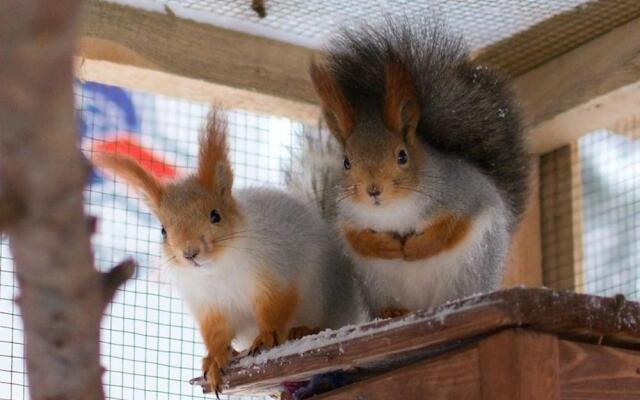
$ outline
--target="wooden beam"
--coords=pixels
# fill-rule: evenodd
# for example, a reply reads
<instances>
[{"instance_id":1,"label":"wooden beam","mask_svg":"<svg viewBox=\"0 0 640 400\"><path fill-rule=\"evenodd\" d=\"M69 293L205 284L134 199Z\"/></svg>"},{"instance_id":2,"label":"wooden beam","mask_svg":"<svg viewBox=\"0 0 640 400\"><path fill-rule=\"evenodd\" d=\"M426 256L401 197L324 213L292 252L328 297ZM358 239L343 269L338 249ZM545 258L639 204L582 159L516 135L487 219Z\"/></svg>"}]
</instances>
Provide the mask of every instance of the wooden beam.
<instances>
[{"instance_id":1,"label":"wooden beam","mask_svg":"<svg viewBox=\"0 0 640 400\"><path fill-rule=\"evenodd\" d=\"M239 89L144 68L105 61L77 58L76 63L76 75L79 79L98 82L113 85L169 96L209 103L215 103L229 109L240 109L253 112L289 118L304 123L317 124L320 113L319 106L295 101L260 93Z\"/></svg>"},{"instance_id":2,"label":"wooden beam","mask_svg":"<svg viewBox=\"0 0 640 400\"><path fill-rule=\"evenodd\" d=\"M306 337L288 347L278 348L255 357L234 358L225 371L223 389L225 393L268 393L276 390L283 381L297 382L328 371L362 369L389 366L389 361L401 362L421 356L441 354L502 330L521 327L565 337L578 338L582 340L635 348L640 348L640 325L634 322L639 314L640 306L623 298L613 299L540 289L515 288L458 301L432 310L416 312L402 319L377 320L357 327L350 327ZM193 384L200 385L205 381L200 377L193 380Z\"/></svg>"},{"instance_id":3,"label":"wooden beam","mask_svg":"<svg viewBox=\"0 0 640 400\"><path fill-rule=\"evenodd\" d=\"M383 400L397 398L405 400L420 400L424 399L435 400L460 399L471 400L481 400L480 393L480 372L478 366L478 349L473 346L460 350L447 353L441 356L431 358L406 367L400 368L373 378L356 383L314 398L318 400L347 400L354 399Z\"/></svg>"},{"instance_id":4,"label":"wooden beam","mask_svg":"<svg viewBox=\"0 0 640 400\"><path fill-rule=\"evenodd\" d=\"M538 124L529 131L529 147L534 154L543 154L573 142L582 136L598 129L609 129L617 132L619 126L632 115L639 113L638 104L640 104L640 76L637 76L638 81L589 100Z\"/></svg>"},{"instance_id":5,"label":"wooden beam","mask_svg":"<svg viewBox=\"0 0 640 400\"><path fill-rule=\"evenodd\" d=\"M539 184L539 160L536 156L532 161L530 184L530 192L527 209L511 241L511 248L507 257L505 273L503 278L502 287L510 287L520 285L535 287L541 286L543 282L541 244L540 207Z\"/></svg>"},{"instance_id":6,"label":"wooden beam","mask_svg":"<svg viewBox=\"0 0 640 400\"><path fill-rule=\"evenodd\" d=\"M581 201L582 191L580 163L577 142L564 146L541 157L540 172L541 183L540 198L542 217L542 244L544 284L552 288L574 290L580 292L583 288L584 281L582 247L582 218Z\"/></svg>"},{"instance_id":7,"label":"wooden beam","mask_svg":"<svg viewBox=\"0 0 640 400\"><path fill-rule=\"evenodd\" d=\"M542 153L574 140L576 135L587 133L596 128L603 128L602 123L611 123L618 115L626 113L636 104L640 96L640 19L636 19L563 55L552 60L539 67L516 78L514 82L515 88L532 128L530 140L533 152ZM564 131L562 127L568 127L569 133L557 134Z\"/></svg>"},{"instance_id":8,"label":"wooden beam","mask_svg":"<svg viewBox=\"0 0 640 400\"><path fill-rule=\"evenodd\" d=\"M482 400L560 400L559 381L558 372L559 368L558 345L556 336L549 334L544 334L516 329L511 329L499 333L483 340L478 344Z\"/></svg>"},{"instance_id":9,"label":"wooden beam","mask_svg":"<svg viewBox=\"0 0 640 400\"><path fill-rule=\"evenodd\" d=\"M243 33L232 31L166 14L152 12L99 0L90 0L85 3L81 35L86 39L79 55L101 56L99 49L88 47L89 44L103 46L110 42L128 50L117 52L118 61L140 66L140 63L151 65L162 71L192 78L268 94L309 103L317 102L307 71L309 62L318 51ZM106 52L106 57L113 57L113 47Z\"/></svg>"},{"instance_id":10,"label":"wooden beam","mask_svg":"<svg viewBox=\"0 0 640 400\"><path fill-rule=\"evenodd\" d=\"M615 28L640 16L640 3L636 0L593 0L554 14L547 18L524 30L515 33L478 51L477 59L482 62L490 64L513 76L517 76L527 72L601 35L605 34Z\"/></svg>"},{"instance_id":11,"label":"wooden beam","mask_svg":"<svg viewBox=\"0 0 640 400\"><path fill-rule=\"evenodd\" d=\"M558 343L560 363L560 385L561 399L573 399L596 400L600 399L617 400L625 400L635 398L640 398L640 381L639 377L640 352L576 342L571 342L562 340Z\"/></svg>"}]
</instances>

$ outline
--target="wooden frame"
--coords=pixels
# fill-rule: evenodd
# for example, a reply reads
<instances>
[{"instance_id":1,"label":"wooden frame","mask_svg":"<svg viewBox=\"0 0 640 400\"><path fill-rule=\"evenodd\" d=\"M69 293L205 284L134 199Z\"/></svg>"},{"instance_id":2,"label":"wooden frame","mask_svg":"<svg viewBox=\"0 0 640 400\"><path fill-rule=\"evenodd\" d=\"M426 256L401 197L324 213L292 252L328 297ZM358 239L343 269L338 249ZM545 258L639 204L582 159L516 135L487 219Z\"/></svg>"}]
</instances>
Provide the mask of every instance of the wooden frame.
<instances>
[{"instance_id":1,"label":"wooden frame","mask_svg":"<svg viewBox=\"0 0 640 400\"><path fill-rule=\"evenodd\" d=\"M292 118L308 123L316 123L320 112L308 77L307 66L311 58L320 56L322 52L178 18L171 13L156 13L96 0L89 0L86 6L82 40L79 55L84 58L80 72L84 78L170 95L205 101L214 101L225 106ZM597 128L612 127L628 116L640 99L640 4L630 0L622 0L613 7L605 1L596 1L583 8L567 11L475 53L480 61L500 66L507 73L515 74L514 85L531 129L529 140L531 152L537 156L568 145L569 153L560 152L546 158L573 155L573 163L577 160L574 142L577 137ZM514 238L503 283L505 287L521 284L532 286L554 282L565 288L581 288L579 173L575 164L564 162L571 180L570 204L558 197L552 200L547 196L549 188L563 183L549 178L549 174L534 172L530 206ZM555 213L570 211L571 219L566 228L556 221L552 226L549 211L541 211L540 207L568 207ZM549 254L567 251L563 269L552 273L554 265L549 263ZM541 161L540 170L545 172L549 162ZM558 246L562 243L571 243L565 249ZM559 275L571 277L559 282ZM183 43L189 43L189 51L185 51Z\"/></svg>"},{"instance_id":2,"label":"wooden frame","mask_svg":"<svg viewBox=\"0 0 640 400\"><path fill-rule=\"evenodd\" d=\"M631 105L640 101L639 65L640 43L640 18L640 4L631 0L622 0L613 6L605 0L600 0L579 9L569 11L533 26L527 30L477 52L477 58L486 63L501 66L506 73L516 75L515 86L531 125L530 146L533 153L542 154L568 143L588 131L613 125L619 118L628 114ZM247 91L242 97L244 106L251 110L264 110L264 97L251 102L252 95L258 92L303 103L302 109L317 103L307 72L309 60L322 54L318 51L181 19L170 13L160 14L97 0L90 0L86 3L81 44L78 55L87 59L108 61L157 71ZM209 95L206 90L198 95L195 84L190 92L198 98ZM181 86L177 80L175 85L160 84L160 90ZM294 106L291 118L299 118L300 114ZM567 21L579 22L574 26L567 26ZM289 107L275 106L281 111ZM189 43L189 50L185 50L185 43ZM514 64L509 58L520 60Z\"/></svg>"},{"instance_id":3,"label":"wooden frame","mask_svg":"<svg viewBox=\"0 0 640 400\"><path fill-rule=\"evenodd\" d=\"M98 0L86 1L83 18L82 31L83 40L79 55L154 69L177 75L271 95L307 103L317 102L307 71L310 59L319 52L306 48L216 27L177 17L171 13L158 13Z\"/></svg>"},{"instance_id":4,"label":"wooden frame","mask_svg":"<svg viewBox=\"0 0 640 400\"><path fill-rule=\"evenodd\" d=\"M319 396L318 400L342 400L364 398L371 400L395 398L399 395L404 399L463 400L536 400L585 399L627 399L640 395L636 367L640 357L640 352L611 348L559 339L553 334L543 334L521 329L509 329L482 340L476 345L446 353Z\"/></svg>"},{"instance_id":5,"label":"wooden frame","mask_svg":"<svg viewBox=\"0 0 640 400\"><path fill-rule=\"evenodd\" d=\"M224 377L226 393L268 393L277 389L280 383L304 380L325 372L338 370L353 371L349 385L322 395L319 399L386 399L391 392L404 399L505 399L627 399L640 394L640 381L637 377L640 359L640 326L635 322L640 316L640 306L621 297L613 299L540 289L523 289L517 288L459 301L427 312L418 312L404 319L376 321L359 327L360 334L335 342L319 342L303 351L272 358L261 364L252 364L252 359L233 360Z\"/></svg>"},{"instance_id":6,"label":"wooden frame","mask_svg":"<svg viewBox=\"0 0 640 400\"><path fill-rule=\"evenodd\" d=\"M214 103L229 109L240 109L257 113L290 118L307 124L317 124L320 116L320 110L318 106L313 104L300 102L266 94L244 90L200 80L183 77L160 71L106 61L83 58L76 58L76 75L79 79L92 81L170 96L208 103Z\"/></svg>"},{"instance_id":7,"label":"wooden frame","mask_svg":"<svg viewBox=\"0 0 640 400\"><path fill-rule=\"evenodd\" d=\"M640 19L635 19L611 31L516 78L515 82L516 90L532 127L530 134L530 147L534 153L542 154L572 142L580 136L596 129L612 127L619 120L636 111L640 98Z\"/></svg>"}]
</instances>

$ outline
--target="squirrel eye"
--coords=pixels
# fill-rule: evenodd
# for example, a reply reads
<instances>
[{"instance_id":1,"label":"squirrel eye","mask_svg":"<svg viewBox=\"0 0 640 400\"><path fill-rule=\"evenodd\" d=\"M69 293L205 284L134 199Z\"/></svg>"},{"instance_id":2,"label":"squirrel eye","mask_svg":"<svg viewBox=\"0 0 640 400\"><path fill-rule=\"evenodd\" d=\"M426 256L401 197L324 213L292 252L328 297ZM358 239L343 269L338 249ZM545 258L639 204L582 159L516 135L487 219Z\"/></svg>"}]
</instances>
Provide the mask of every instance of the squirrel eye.
<instances>
[{"instance_id":1,"label":"squirrel eye","mask_svg":"<svg viewBox=\"0 0 640 400\"><path fill-rule=\"evenodd\" d=\"M345 169L348 170L351 168L351 163L348 157L345 156L343 164Z\"/></svg>"},{"instance_id":2,"label":"squirrel eye","mask_svg":"<svg viewBox=\"0 0 640 400\"><path fill-rule=\"evenodd\" d=\"M164 240L165 239L167 238L167 232L163 225L162 227L161 229L161 233Z\"/></svg>"},{"instance_id":3,"label":"squirrel eye","mask_svg":"<svg viewBox=\"0 0 640 400\"><path fill-rule=\"evenodd\" d=\"M408 161L408 156L405 150L400 150L398 153L397 159L397 163L400 165L403 165L407 163Z\"/></svg>"},{"instance_id":4,"label":"squirrel eye","mask_svg":"<svg viewBox=\"0 0 640 400\"><path fill-rule=\"evenodd\" d=\"M220 222L221 218L221 216L218 210L217 209L213 209L210 214L209 218L211 223L215 224L216 223Z\"/></svg>"}]
</instances>

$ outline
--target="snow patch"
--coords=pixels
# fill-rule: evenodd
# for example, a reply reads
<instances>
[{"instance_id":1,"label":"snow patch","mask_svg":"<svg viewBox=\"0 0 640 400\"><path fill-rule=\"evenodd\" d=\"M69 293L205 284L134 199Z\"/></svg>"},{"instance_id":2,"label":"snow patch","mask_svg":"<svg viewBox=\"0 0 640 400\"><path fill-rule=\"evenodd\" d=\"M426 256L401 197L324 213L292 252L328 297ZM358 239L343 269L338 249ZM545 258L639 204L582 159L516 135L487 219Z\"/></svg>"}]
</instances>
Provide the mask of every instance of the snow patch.
<instances>
[{"instance_id":1,"label":"snow patch","mask_svg":"<svg viewBox=\"0 0 640 400\"><path fill-rule=\"evenodd\" d=\"M480 293L462 300L457 300L446 303L438 307L432 312L425 314L411 314L403 318L392 320L387 323L383 320L377 319L363 325L349 325L336 330L328 329L317 334L308 336L294 341L290 341L284 344L254 356L246 356L232 363L232 368L243 368L238 373L242 375L251 376L253 370L260 369L262 364L269 362L276 362L280 365L291 364L291 359L282 359L288 356L297 355L301 357L307 354L320 351L326 346L338 344L338 354L345 354L343 343L349 340L370 336L413 324L422 323L428 323L434 326L444 326L447 316L455 312L459 312L475 308L481 305L485 306L493 302L485 300ZM371 325L381 324L379 327Z\"/></svg>"}]
</instances>

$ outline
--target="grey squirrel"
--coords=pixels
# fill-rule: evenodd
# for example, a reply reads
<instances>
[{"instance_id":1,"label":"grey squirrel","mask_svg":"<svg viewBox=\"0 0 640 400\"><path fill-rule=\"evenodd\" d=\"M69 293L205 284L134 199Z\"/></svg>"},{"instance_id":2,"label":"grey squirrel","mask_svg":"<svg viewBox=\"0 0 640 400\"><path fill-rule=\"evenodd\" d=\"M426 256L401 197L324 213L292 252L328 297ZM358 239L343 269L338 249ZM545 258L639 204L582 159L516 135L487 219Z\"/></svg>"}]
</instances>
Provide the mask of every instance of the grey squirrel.
<instances>
[{"instance_id":1,"label":"grey squirrel","mask_svg":"<svg viewBox=\"0 0 640 400\"><path fill-rule=\"evenodd\" d=\"M510 238L526 206L529 165L520 113L507 83L490 69L473 61L460 38L451 34L439 23L412 24L395 20L379 25L344 31L328 47L326 60L311 63L310 71L313 84L320 99L324 118L338 145L309 141L305 158L320 162L308 162L305 180L316 182L310 198L331 197L334 204L324 207L335 215L330 216L365 288L367 301L375 317L393 317L414 310L432 307L452 299L496 289L501 281Z\"/></svg>"},{"instance_id":2,"label":"grey squirrel","mask_svg":"<svg viewBox=\"0 0 640 400\"><path fill-rule=\"evenodd\" d=\"M164 184L152 175L133 159L123 155L99 153L92 158L96 164L113 172L145 195L146 202L162 225L163 246L172 283L177 288L198 323L207 351L201 367L211 390L220 391L221 373L232 353L232 340L235 350L249 349L254 352L321 329L334 328L361 321L360 295L352 276L351 265L342 254L339 244L316 209L279 190L263 188L249 188L232 191L233 177L226 141L226 122L220 112L214 109L209 116L208 123L201 137L198 171L178 181Z\"/></svg>"}]
</instances>

